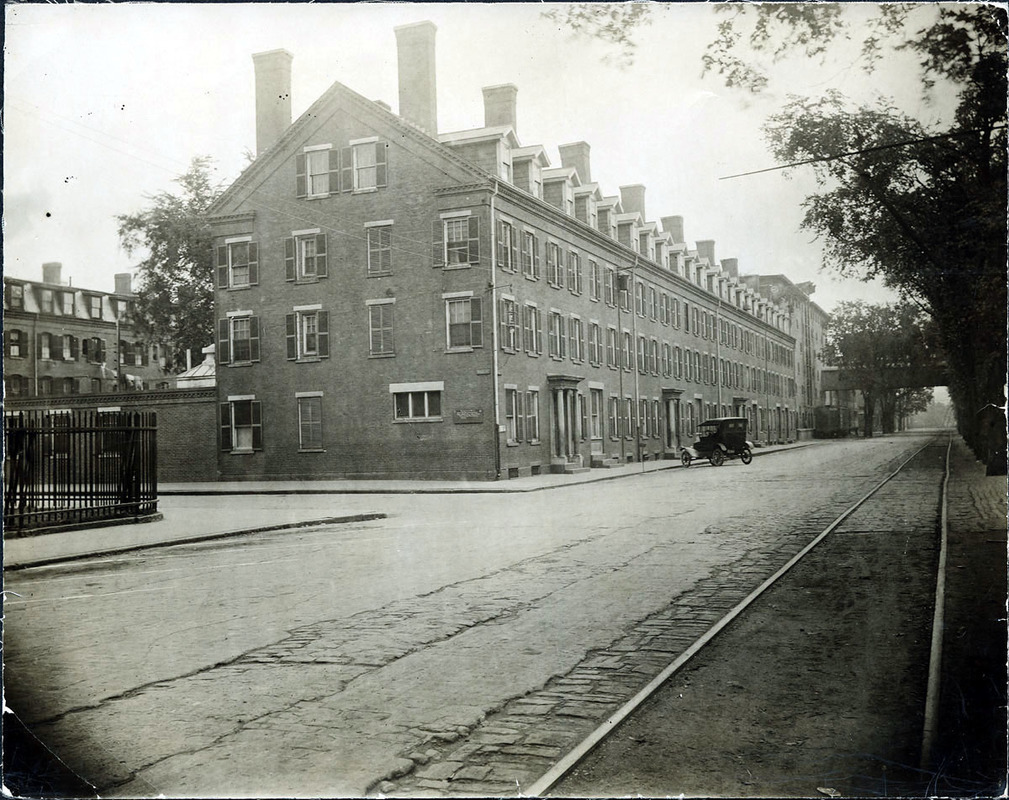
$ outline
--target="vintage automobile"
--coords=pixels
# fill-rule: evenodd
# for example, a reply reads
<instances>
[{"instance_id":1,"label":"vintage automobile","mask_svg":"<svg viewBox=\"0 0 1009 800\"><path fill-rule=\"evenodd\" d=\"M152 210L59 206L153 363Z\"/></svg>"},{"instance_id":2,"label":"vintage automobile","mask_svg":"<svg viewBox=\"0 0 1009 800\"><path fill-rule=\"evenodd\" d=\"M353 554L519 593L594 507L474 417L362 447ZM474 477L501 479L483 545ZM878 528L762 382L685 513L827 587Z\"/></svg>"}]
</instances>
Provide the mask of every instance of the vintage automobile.
<instances>
[{"instance_id":1,"label":"vintage automobile","mask_svg":"<svg viewBox=\"0 0 1009 800\"><path fill-rule=\"evenodd\" d=\"M744 417L722 417L706 420L699 425L699 437L692 447L681 447L681 463L688 468L694 459L707 458L713 466L720 466L728 459L738 458L745 464L752 462L752 452L753 444L746 437L748 420Z\"/></svg>"}]
</instances>

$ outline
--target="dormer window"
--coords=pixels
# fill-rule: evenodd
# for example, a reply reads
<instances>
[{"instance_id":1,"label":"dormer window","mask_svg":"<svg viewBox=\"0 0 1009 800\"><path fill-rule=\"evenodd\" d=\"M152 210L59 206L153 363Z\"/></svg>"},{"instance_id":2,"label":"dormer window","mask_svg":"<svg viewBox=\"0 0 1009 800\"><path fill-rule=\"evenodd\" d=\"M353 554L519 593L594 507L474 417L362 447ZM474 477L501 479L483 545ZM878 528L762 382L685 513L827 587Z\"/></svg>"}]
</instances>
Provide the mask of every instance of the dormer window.
<instances>
[{"instance_id":1,"label":"dormer window","mask_svg":"<svg viewBox=\"0 0 1009 800\"><path fill-rule=\"evenodd\" d=\"M54 298L53 291L49 289L42 289L40 293L40 311L45 314L52 314L54 310Z\"/></svg>"}]
</instances>

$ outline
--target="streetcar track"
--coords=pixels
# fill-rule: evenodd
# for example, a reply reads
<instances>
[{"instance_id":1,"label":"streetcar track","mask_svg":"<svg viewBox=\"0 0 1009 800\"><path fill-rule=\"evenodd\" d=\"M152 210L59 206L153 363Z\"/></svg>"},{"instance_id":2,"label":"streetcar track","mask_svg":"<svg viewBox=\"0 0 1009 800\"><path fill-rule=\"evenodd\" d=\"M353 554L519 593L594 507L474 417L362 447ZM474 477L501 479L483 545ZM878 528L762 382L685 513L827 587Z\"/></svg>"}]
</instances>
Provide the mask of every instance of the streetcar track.
<instances>
[{"instance_id":1,"label":"streetcar track","mask_svg":"<svg viewBox=\"0 0 1009 800\"><path fill-rule=\"evenodd\" d=\"M669 664L643 688L559 760L537 780L521 792L521 796L542 797L568 774L591 752L611 735L622 723L723 630L853 514L893 479L910 463L924 451L939 442L936 436L902 460L892 472L838 516L796 554L751 592ZM942 485L942 508L945 515L947 485L945 479ZM930 684L933 680L932 673L938 670L937 658L934 654L930 668ZM924 739L929 742L929 732L926 728ZM949 447L945 457L948 472Z\"/></svg>"}]
</instances>

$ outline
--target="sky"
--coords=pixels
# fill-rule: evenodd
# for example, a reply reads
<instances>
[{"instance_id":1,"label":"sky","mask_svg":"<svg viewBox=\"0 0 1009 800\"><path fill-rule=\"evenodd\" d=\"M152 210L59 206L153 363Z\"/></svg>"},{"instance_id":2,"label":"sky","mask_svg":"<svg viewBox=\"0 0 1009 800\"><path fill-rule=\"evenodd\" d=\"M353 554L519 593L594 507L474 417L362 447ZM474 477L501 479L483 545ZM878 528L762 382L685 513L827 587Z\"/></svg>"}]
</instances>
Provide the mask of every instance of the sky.
<instances>
[{"instance_id":1,"label":"sky","mask_svg":"<svg viewBox=\"0 0 1009 800\"><path fill-rule=\"evenodd\" d=\"M559 167L558 144L585 140L591 147L592 176L605 195L617 194L620 185L645 184L647 218L683 215L687 242L713 238L718 258L737 257L741 273L785 273L793 282L814 281L814 300L828 312L839 300L894 300L883 287L835 277L821 270L821 244L799 228L803 198L815 189L811 171L777 172L722 181L723 177L774 165L760 127L790 94L816 95L834 87L861 101L890 95L899 108L926 119L939 112L923 103L912 60L889 57L870 80L856 65L857 47L840 45L821 63L788 61L776 67L765 98L725 88L716 75L702 76L701 57L721 18L709 3L672 4L656 9L651 25L638 31L635 63L623 68L606 59L616 52L603 42L577 37L541 16L542 4L223 4L43 4L7 5L4 74L4 272L11 276L40 280L43 262L59 261L72 285L112 291L115 273L131 271L140 256L130 257L119 245L115 215L141 211L155 193L171 190L194 156L211 155L222 187L237 177L255 146L253 53L280 48L293 52L292 90L295 119L335 81L398 109L395 27L427 19L435 23L439 129L441 133L483 126L482 87L510 82L518 86L517 132L522 145L543 144L553 165ZM850 14L866 14L873 6L850 5Z\"/></svg>"}]
</instances>

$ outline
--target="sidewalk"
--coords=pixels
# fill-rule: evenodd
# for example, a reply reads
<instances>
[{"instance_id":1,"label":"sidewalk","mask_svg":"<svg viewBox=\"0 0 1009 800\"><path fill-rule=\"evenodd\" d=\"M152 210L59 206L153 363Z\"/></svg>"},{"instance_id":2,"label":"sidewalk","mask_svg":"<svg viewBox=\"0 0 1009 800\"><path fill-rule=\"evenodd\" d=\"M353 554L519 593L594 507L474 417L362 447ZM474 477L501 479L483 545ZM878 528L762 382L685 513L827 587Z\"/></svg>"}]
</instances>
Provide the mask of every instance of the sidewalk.
<instances>
[{"instance_id":1,"label":"sidewalk","mask_svg":"<svg viewBox=\"0 0 1009 800\"><path fill-rule=\"evenodd\" d=\"M494 482L373 480L220 482L160 484L159 489L159 509L164 517L156 521L91 528L10 539L4 541L4 568L9 570L52 564L81 558L122 553L156 546L180 544L265 531L383 518L387 515L361 508L360 497L341 508L334 496L347 495L481 493L524 493L602 481L682 467L678 460L635 463L573 475L549 474ZM755 449L754 457L819 444L809 441ZM297 502L284 503L282 496L303 497ZM273 499L256 503L256 497ZM707 468L701 464L691 468Z\"/></svg>"}]
</instances>

